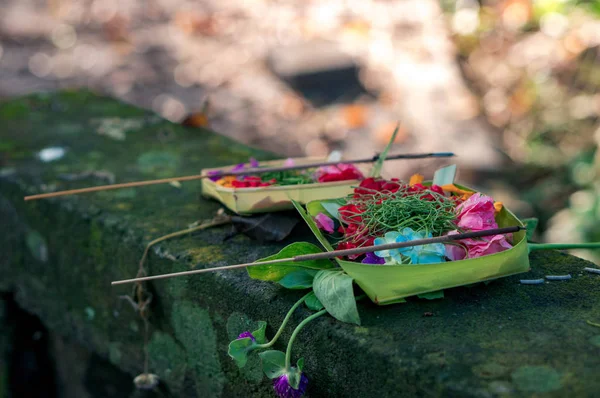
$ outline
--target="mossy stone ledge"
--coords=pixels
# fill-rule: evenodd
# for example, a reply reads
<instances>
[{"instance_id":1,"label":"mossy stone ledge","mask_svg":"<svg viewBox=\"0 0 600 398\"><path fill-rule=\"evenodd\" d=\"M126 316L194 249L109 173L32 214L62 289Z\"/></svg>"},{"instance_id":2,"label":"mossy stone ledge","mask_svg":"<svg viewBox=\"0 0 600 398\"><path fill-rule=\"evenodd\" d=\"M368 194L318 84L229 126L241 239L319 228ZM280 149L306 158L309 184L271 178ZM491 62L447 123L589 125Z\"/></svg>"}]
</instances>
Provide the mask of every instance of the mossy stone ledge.
<instances>
[{"instance_id":1,"label":"mossy stone ledge","mask_svg":"<svg viewBox=\"0 0 600 398\"><path fill-rule=\"evenodd\" d=\"M161 185L26 202L22 197L34 193L106 183L112 175L119 182L193 174L204 168L243 162L249 158L272 159L276 156L255 150L203 129L189 129L161 119L152 113L83 90L23 97L0 104L0 292L11 292L21 307L37 315L51 332L75 341L133 377L143 370L142 324L133 309L118 296L131 293L131 286L111 287L110 281L134 277L145 244L154 238L184 228L195 221L212 218L220 205L201 198L197 181L178 186ZM531 254L531 272L481 285L448 290L444 300L410 300L406 303L380 308L364 300L358 305L363 324L359 328L324 316L301 331L294 350L294 358L304 357L310 397L404 397L427 396L494 397L498 396L591 397L600 393L600 330L585 321L600 322L600 278L582 271L591 263L559 252L540 252ZM268 321L267 336L272 336L288 310L301 294L248 278L243 269L158 281L148 285L153 294L149 346L151 371L159 375L167 392L182 397L274 397L270 382L249 365L258 364L254 358L240 371L227 355L227 346L231 338L262 320ZM153 274L252 261L274 253L293 240L310 239L310 233L300 226L286 242L259 244L242 235L223 241L232 229L225 226L159 244L151 253L147 268ZM570 273L573 279L536 285L521 285L518 279ZM282 340L287 341L293 328L309 311L302 309L295 314Z\"/></svg>"}]
</instances>

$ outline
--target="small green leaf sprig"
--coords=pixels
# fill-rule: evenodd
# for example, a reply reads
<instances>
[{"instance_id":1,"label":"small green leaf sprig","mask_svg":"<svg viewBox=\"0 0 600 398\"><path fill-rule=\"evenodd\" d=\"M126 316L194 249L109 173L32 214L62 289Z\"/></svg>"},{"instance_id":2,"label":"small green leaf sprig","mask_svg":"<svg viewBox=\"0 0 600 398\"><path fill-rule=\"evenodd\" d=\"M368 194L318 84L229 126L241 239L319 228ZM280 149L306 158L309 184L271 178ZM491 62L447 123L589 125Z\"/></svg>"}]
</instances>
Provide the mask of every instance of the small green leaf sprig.
<instances>
[{"instance_id":1,"label":"small green leaf sprig","mask_svg":"<svg viewBox=\"0 0 600 398\"><path fill-rule=\"evenodd\" d=\"M299 359L294 367L292 363L292 351L293 345L301 330L310 322L328 313L340 321L361 325L356 302L366 296L355 297L352 278L332 261L322 259L299 263L294 262L255 266L246 268L251 278L266 281L275 282L288 289L312 289L291 307L274 337L268 342L265 335L266 322L261 321L256 331L243 333L230 343L228 353L240 368L246 365L249 355L254 351L267 350L259 353L264 374L274 382L274 390L280 398L298 398L304 394L309 380L303 372L303 358ZM302 303L315 312L300 322L293 332L288 342L286 352L270 349L278 340L293 314ZM322 249L310 243L304 242L297 242L289 245L276 254L259 261L288 258L303 254L320 253ZM297 209L326 250L334 250L329 242L320 234L314 221L299 204L294 202Z\"/></svg>"},{"instance_id":2,"label":"small green leaf sprig","mask_svg":"<svg viewBox=\"0 0 600 398\"><path fill-rule=\"evenodd\" d=\"M241 369L246 365L249 354L254 351L267 350L259 353L264 374L270 379L274 380L274 390L282 398L301 397L306 391L308 379L303 373L304 360L300 357L295 366L292 366L291 359L293 344L301 330L311 321L327 313L323 305L312 291L298 300L288 312L273 339L267 342L265 334L267 323L259 320L259 328L253 332L244 332L229 344L228 354ZM295 329L289 339L286 352L275 350L269 350L278 340L294 312L303 302L311 310L317 311L302 321Z\"/></svg>"}]
</instances>

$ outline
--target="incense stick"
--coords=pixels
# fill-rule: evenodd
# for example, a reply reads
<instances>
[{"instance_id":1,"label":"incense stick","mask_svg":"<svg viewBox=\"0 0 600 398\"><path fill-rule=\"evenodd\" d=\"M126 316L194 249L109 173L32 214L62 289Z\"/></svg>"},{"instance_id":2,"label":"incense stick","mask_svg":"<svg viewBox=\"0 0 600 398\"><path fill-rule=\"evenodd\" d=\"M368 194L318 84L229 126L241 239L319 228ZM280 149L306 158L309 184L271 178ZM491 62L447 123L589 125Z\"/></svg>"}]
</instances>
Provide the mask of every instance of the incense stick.
<instances>
[{"instance_id":1,"label":"incense stick","mask_svg":"<svg viewBox=\"0 0 600 398\"><path fill-rule=\"evenodd\" d=\"M377 161L380 155L376 155L370 158L354 160L347 160L302 164L298 165L247 169L238 171L215 171L214 173L177 177L159 179L107 185L62 191L32 195L24 197L24 201L78 194L101 191L127 188L167 183L196 180L207 178L219 178L227 176L232 176L258 174L311 168L341 164L358 163L368 163ZM389 155L385 160L413 159L453 157L455 153L447 152L440 152L436 153L408 154Z\"/></svg>"},{"instance_id":2,"label":"incense stick","mask_svg":"<svg viewBox=\"0 0 600 398\"><path fill-rule=\"evenodd\" d=\"M526 228L519 226L509 227L470 232L424 239L415 240L404 242L398 242L379 245L311 254L301 255L288 258L271 260L260 262L255 262L232 265L173 273L130 279L111 282L111 285L118 285L160 279L211 272L244 268L254 266L276 264L288 262L297 262L321 259L329 259L351 255L386 250L395 249L461 240L472 238L477 238L494 235L500 235L517 232Z\"/></svg>"}]
</instances>

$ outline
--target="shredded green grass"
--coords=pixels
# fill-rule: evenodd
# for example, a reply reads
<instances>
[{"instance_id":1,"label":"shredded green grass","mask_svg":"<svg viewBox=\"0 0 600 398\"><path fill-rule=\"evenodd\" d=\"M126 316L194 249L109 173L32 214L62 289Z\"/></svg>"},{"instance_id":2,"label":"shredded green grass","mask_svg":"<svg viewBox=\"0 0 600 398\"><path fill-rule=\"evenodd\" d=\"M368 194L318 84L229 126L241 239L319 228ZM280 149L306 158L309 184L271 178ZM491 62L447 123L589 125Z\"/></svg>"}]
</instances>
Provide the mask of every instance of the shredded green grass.
<instances>
[{"instance_id":1,"label":"shredded green grass","mask_svg":"<svg viewBox=\"0 0 600 398\"><path fill-rule=\"evenodd\" d=\"M313 175L314 174L314 170L299 171L295 170L288 171L282 171L266 173L260 175L261 181L265 182L273 179L277 180L276 185L282 186L287 185L295 185L315 183Z\"/></svg>"},{"instance_id":2,"label":"shredded green grass","mask_svg":"<svg viewBox=\"0 0 600 398\"><path fill-rule=\"evenodd\" d=\"M372 236L381 236L387 232L394 231L399 231L405 228L410 228L415 231L424 231L435 236L440 236L449 231L457 228L455 223L456 217L455 210L455 203L449 198L432 191L410 192L406 188L394 193L384 193L378 192L371 195L363 195L359 198L351 201L365 211L359 215L366 230Z\"/></svg>"}]
</instances>

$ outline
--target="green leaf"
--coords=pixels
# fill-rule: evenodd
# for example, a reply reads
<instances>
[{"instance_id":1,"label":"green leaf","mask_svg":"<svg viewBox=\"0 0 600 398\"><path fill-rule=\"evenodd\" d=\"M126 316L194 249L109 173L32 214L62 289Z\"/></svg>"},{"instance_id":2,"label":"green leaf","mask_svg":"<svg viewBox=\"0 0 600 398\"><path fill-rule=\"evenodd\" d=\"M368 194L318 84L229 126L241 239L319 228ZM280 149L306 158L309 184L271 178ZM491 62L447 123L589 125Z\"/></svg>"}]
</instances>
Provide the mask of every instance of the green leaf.
<instances>
[{"instance_id":1,"label":"green leaf","mask_svg":"<svg viewBox=\"0 0 600 398\"><path fill-rule=\"evenodd\" d=\"M375 178L380 177L382 167L385 160L387 156L389 151L395 140L401 124L398 123L388 143L381 154L380 154L371 171L370 176Z\"/></svg>"},{"instance_id":2,"label":"green leaf","mask_svg":"<svg viewBox=\"0 0 600 398\"><path fill-rule=\"evenodd\" d=\"M228 354L236 363L239 368L243 368L248 360L247 355L251 350L251 348L254 344L250 337L245 337L247 338L237 339L232 341L229 345Z\"/></svg>"},{"instance_id":3,"label":"green leaf","mask_svg":"<svg viewBox=\"0 0 600 398\"><path fill-rule=\"evenodd\" d=\"M527 218L521 220L525 226L526 228L526 238L528 241L531 240L536 229L539 221L537 218Z\"/></svg>"},{"instance_id":4,"label":"green leaf","mask_svg":"<svg viewBox=\"0 0 600 398\"><path fill-rule=\"evenodd\" d=\"M288 381L290 385L293 389L297 390L299 387L301 376L301 371L300 371L296 368L292 368L288 370Z\"/></svg>"},{"instance_id":5,"label":"green leaf","mask_svg":"<svg viewBox=\"0 0 600 398\"><path fill-rule=\"evenodd\" d=\"M418 298L425 299L429 300L440 299L444 298L444 291L442 290L438 290L440 291L437 291L421 294L418 295Z\"/></svg>"},{"instance_id":6,"label":"green leaf","mask_svg":"<svg viewBox=\"0 0 600 398\"><path fill-rule=\"evenodd\" d=\"M262 368L266 376L271 379L281 376L285 371L285 355L283 352L275 350L269 350L259 354L262 362Z\"/></svg>"},{"instance_id":7,"label":"green leaf","mask_svg":"<svg viewBox=\"0 0 600 398\"><path fill-rule=\"evenodd\" d=\"M342 198L336 199L331 199L319 201L312 201L306 204L306 209L309 215L313 217L317 216L320 212L334 219L339 220L339 216L338 209L342 206L346 204L346 200Z\"/></svg>"},{"instance_id":8,"label":"green leaf","mask_svg":"<svg viewBox=\"0 0 600 398\"><path fill-rule=\"evenodd\" d=\"M289 273L282 278L278 283L284 287L290 289L307 289L312 287L314 277L318 271L314 270L308 270L304 269L302 270L296 271Z\"/></svg>"},{"instance_id":9,"label":"green leaf","mask_svg":"<svg viewBox=\"0 0 600 398\"><path fill-rule=\"evenodd\" d=\"M301 373L304 367L304 359L302 358L300 358L297 363L297 368Z\"/></svg>"},{"instance_id":10,"label":"green leaf","mask_svg":"<svg viewBox=\"0 0 600 398\"><path fill-rule=\"evenodd\" d=\"M319 229L310 215L308 215L300 203L296 201L292 200L291 201L296 209L307 224L317 239L321 244L327 251L332 251L334 250L330 243L324 237L319 230Z\"/></svg>"},{"instance_id":11,"label":"green leaf","mask_svg":"<svg viewBox=\"0 0 600 398\"><path fill-rule=\"evenodd\" d=\"M323 309L324 307L322 303L319 300L314 293L315 292L311 292L311 294L305 299L305 303L308 308L315 311L319 311Z\"/></svg>"},{"instance_id":12,"label":"green leaf","mask_svg":"<svg viewBox=\"0 0 600 398\"><path fill-rule=\"evenodd\" d=\"M441 186L449 184L453 184L455 178L457 166L455 165L451 165L446 167L438 169L434 174L434 179L433 177L432 185L436 185Z\"/></svg>"},{"instance_id":13,"label":"green leaf","mask_svg":"<svg viewBox=\"0 0 600 398\"><path fill-rule=\"evenodd\" d=\"M262 344L266 343L266 338L265 331L266 333L267 322L263 321L258 321L259 328L256 330L251 333L255 337L257 345L258 344Z\"/></svg>"},{"instance_id":14,"label":"green leaf","mask_svg":"<svg viewBox=\"0 0 600 398\"><path fill-rule=\"evenodd\" d=\"M324 270L318 272L313 283L313 287L315 295L333 317L341 321L360 325L360 320L353 291L353 280L350 276L343 272L337 271Z\"/></svg>"},{"instance_id":15,"label":"green leaf","mask_svg":"<svg viewBox=\"0 0 600 398\"><path fill-rule=\"evenodd\" d=\"M260 265L248 267L247 272L251 278L266 281L280 282L286 275L297 271L308 270L318 270L331 268L336 266L329 260L324 258L320 260L314 260L299 262L293 262L293 261L269 265ZM304 254L320 253L323 251L318 247L308 242L295 242L282 249L279 253L262 259L257 261L265 261L277 259L288 258Z\"/></svg>"},{"instance_id":16,"label":"green leaf","mask_svg":"<svg viewBox=\"0 0 600 398\"><path fill-rule=\"evenodd\" d=\"M337 202L324 201L320 203L330 215L334 218L339 220L339 216L338 209L343 205Z\"/></svg>"}]
</instances>

